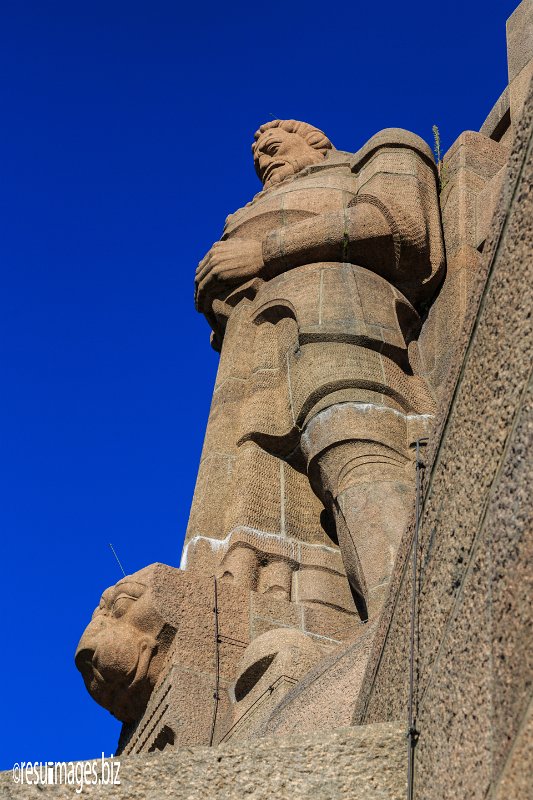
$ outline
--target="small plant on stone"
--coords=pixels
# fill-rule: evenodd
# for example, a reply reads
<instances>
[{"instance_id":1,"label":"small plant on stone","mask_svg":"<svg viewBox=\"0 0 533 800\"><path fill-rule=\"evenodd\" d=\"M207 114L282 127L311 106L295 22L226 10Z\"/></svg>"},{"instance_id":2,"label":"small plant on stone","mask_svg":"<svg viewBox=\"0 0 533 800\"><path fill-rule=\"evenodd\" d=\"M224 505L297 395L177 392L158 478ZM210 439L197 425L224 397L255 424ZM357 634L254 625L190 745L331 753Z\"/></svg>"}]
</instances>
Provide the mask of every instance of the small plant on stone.
<instances>
[{"instance_id":1,"label":"small plant on stone","mask_svg":"<svg viewBox=\"0 0 533 800\"><path fill-rule=\"evenodd\" d=\"M437 125L433 125L432 129L434 141L434 151L437 168L439 188L441 193L446 183L445 174L445 166L443 162L439 128Z\"/></svg>"}]
</instances>

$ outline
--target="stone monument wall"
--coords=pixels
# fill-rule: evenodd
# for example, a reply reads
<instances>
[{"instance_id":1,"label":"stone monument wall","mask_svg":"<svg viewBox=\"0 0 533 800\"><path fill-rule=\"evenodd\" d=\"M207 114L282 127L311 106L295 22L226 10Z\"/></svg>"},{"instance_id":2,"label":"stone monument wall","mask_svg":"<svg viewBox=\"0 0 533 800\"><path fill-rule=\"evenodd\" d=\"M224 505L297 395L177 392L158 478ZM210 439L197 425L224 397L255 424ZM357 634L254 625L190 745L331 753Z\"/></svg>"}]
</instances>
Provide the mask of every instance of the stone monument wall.
<instances>
[{"instance_id":1,"label":"stone monument wall","mask_svg":"<svg viewBox=\"0 0 533 800\"><path fill-rule=\"evenodd\" d=\"M532 758L533 719L531 638L533 629L531 564L533 553L530 488L533 484L531 453L533 426L531 370L532 354L531 314L533 271L533 96L530 92L521 123L514 122L514 142L508 173L481 259L473 296L458 346L462 354L443 391L447 401L425 459L416 587L414 659L415 676L414 707L419 740L415 750L415 797L430 800L457 797L498 799L529 796L533 783ZM402 543L389 598L380 625L354 720L357 724L405 718L409 692L410 646L406 631L410 626L414 518ZM526 9L533 20L531 2L517 8L517 18L522 20Z\"/></svg>"}]
</instances>

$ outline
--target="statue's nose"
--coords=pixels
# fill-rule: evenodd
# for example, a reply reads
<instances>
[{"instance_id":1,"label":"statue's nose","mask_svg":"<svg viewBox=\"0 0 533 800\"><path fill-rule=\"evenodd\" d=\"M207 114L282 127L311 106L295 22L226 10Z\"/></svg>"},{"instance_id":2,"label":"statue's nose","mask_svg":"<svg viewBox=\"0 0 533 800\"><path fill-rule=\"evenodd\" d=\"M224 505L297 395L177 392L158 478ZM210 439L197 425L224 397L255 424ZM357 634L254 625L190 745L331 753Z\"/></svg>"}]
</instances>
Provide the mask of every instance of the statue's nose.
<instances>
[{"instance_id":1,"label":"statue's nose","mask_svg":"<svg viewBox=\"0 0 533 800\"><path fill-rule=\"evenodd\" d=\"M84 677L92 674L92 660L95 652L94 648L87 646L83 643L83 636L75 653L75 663L77 668Z\"/></svg>"},{"instance_id":2,"label":"statue's nose","mask_svg":"<svg viewBox=\"0 0 533 800\"><path fill-rule=\"evenodd\" d=\"M77 646L74 659L77 668L84 676L91 671L92 663L96 648L95 634L101 625L96 625L92 621L84 632Z\"/></svg>"}]
</instances>

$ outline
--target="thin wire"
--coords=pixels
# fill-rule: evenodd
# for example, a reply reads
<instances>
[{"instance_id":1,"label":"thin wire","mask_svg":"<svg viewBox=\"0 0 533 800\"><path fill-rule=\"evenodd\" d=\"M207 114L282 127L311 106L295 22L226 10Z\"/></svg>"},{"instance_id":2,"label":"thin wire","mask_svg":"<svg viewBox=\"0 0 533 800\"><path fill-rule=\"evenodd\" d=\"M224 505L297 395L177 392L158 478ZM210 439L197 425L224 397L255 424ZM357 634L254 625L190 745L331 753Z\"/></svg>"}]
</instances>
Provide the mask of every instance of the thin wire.
<instances>
[{"instance_id":1,"label":"thin wire","mask_svg":"<svg viewBox=\"0 0 533 800\"><path fill-rule=\"evenodd\" d=\"M415 512L415 526L413 542L413 561L410 636L409 686L408 713L408 763L407 800L413 800L414 784L413 780L414 774L414 749L418 740L419 733L416 728L414 717L414 651L417 591L417 564L419 537L421 494L421 471L424 465L420 458L420 445L428 441L419 437L416 441L416 489Z\"/></svg>"},{"instance_id":2,"label":"thin wire","mask_svg":"<svg viewBox=\"0 0 533 800\"><path fill-rule=\"evenodd\" d=\"M109 543L109 545L114 555L124 576L125 578L126 576L126 574L122 565L111 543Z\"/></svg>"},{"instance_id":3,"label":"thin wire","mask_svg":"<svg viewBox=\"0 0 533 800\"><path fill-rule=\"evenodd\" d=\"M299 682L290 676L283 674L281 674L263 691L243 714L231 727L224 735L220 743L226 742L234 729L249 716L254 708L262 699L267 694L271 695L279 683L284 679L289 683L295 685Z\"/></svg>"},{"instance_id":4,"label":"thin wire","mask_svg":"<svg viewBox=\"0 0 533 800\"><path fill-rule=\"evenodd\" d=\"M214 704L212 721L209 746L213 745L218 708L219 698L220 674L220 662L219 647L220 639L219 635L218 614L217 580L214 576L214 606L213 610L214 614L214 626L215 648L215 662L216 680L214 696Z\"/></svg>"}]
</instances>

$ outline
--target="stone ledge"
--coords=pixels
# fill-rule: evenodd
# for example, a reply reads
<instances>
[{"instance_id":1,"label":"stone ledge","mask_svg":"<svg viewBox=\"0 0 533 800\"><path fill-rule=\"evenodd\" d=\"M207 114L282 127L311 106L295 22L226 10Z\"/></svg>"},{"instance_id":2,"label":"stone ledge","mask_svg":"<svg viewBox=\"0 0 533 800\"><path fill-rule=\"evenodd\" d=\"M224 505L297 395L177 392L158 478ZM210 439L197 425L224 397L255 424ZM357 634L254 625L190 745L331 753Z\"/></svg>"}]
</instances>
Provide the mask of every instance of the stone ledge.
<instances>
[{"instance_id":1,"label":"stone ledge","mask_svg":"<svg viewBox=\"0 0 533 800\"><path fill-rule=\"evenodd\" d=\"M206 747L198 747L124 758L119 773L121 786L84 786L81 797L132 800L174 798L178 800L226 800L246 798L254 800L296 800L301 797L316 800L404 800L406 789L407 747L404 726L399 723L384 723L335 730L327 733L262 739L252 742ZM12 800L38 798L51 794L55 798L77 798L75 786L38 787L13 783L11 772L5 772L0 775L0 797Z\"/></svg>"}]
</instances>

